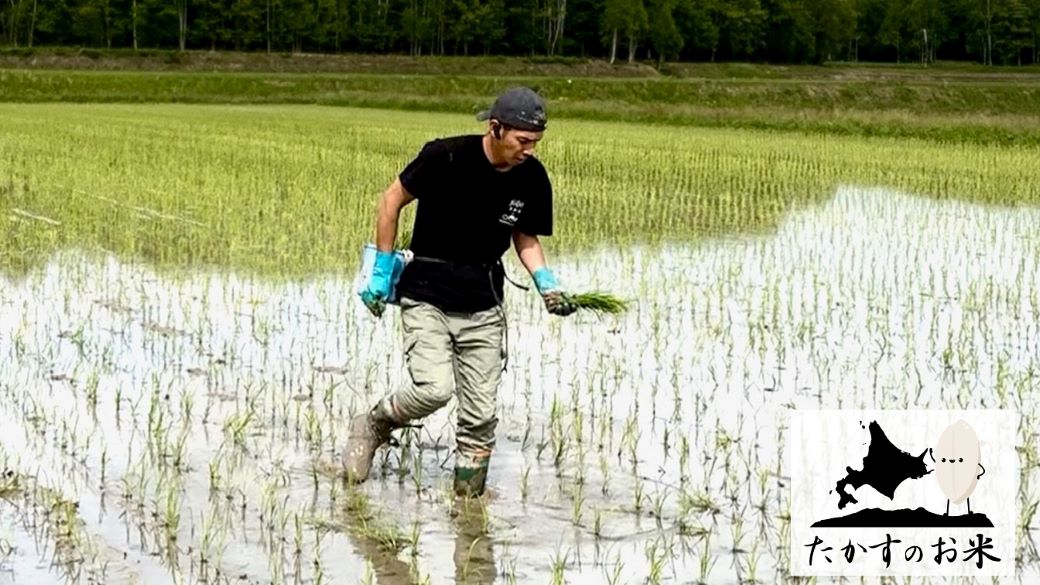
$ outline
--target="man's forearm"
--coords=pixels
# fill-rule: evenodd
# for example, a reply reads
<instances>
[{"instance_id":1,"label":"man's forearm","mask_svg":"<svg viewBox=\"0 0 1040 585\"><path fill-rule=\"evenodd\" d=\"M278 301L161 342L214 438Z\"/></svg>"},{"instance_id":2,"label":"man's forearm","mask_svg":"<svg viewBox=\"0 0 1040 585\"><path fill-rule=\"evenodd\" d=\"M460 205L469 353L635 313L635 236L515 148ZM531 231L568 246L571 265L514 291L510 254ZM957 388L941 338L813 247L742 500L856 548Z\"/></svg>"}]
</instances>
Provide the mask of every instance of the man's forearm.
<instances>
[{"instance_id":1,"label":"man's forearm","mask_svg":"<svg viewBox=\"0 0 1040 585\"><path fill-rule=\"evenodd\" d=\"M399 219L402 208L415 199L401 184L399 179L395 179L379 201L377 214L376 237L376 246L381 251L387 252L392 251L396 240Z\"/></svg>"},{"instance_id":2,"label":"man's forearm","mask_svg":"<svg viewBox=\"0 0 1040 585\"><path fill-rule=\"evenodd\" d=\"M392 251L396 238L400 213L400 204L394 203L400 199L395 192L397 185L395 182L387 191L381 199L378 206L376 232L376 247L382 251Z\"/></svg>"},{"instance_id":3,"label":"man's forearm","mask_svg":"<svg viewBox=\"0 0 1040 585\"><path fill-rule=\"evenodd\" d=\"M517 254L521 262L528 272L533 275L536 270L546 265L543 249L538 238L533 236L519 235L516 239Z\"/></svg>"},{"instance_id":4,"label":"man's forearm","mask_svg":"<svg viewBox=\"0 0 1040 585\"><path fill-rule=\"evenodd\" d=\"M377 218L376 241L377 248L382 251L392 251L396 237L398 225L399 212L389 208L384 197L380 204Z\"/></svg>"}]
</instances>

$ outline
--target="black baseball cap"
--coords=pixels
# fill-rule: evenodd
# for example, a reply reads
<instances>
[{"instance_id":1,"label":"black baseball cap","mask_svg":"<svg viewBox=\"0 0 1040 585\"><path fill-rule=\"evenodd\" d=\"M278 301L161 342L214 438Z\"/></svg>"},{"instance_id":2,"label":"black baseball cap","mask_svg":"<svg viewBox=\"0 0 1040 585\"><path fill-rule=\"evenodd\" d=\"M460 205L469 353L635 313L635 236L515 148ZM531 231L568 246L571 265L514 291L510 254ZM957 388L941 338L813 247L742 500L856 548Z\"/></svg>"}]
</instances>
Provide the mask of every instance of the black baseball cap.
<instances>
[{"instance_id":1,"label":"black baseball cap","mask_svg":"<svg viewBox=\"0 0 1040 585\"><path fill-rule=\"evenodd\" d=\"M480 112L477 116L477 120L487 120L493 118L508 126L527 131L542 131L546 129L547 119L544 99L533 90L526 87L515 87L505 91L496 99L490 109Z\"/></svg>"}]
</instances>

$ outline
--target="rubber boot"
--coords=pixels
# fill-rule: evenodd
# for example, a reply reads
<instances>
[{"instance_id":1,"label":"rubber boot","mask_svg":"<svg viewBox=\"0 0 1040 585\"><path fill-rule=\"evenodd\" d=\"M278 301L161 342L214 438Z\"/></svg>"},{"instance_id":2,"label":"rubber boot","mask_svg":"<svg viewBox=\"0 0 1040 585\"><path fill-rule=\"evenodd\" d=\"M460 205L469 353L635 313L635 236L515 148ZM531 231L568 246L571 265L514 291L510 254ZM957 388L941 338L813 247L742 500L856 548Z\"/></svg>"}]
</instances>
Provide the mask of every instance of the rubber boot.
<instances>
[{"instance_id":1,"label":"rubber boot","mask_svg":"<svg viewBox=\"0 0 1040 585\"><path fill-rule=\"evenodd\" d=\"M374 456L377 449L390 440L390 435L393 430L402 426L393 416L393 409L388 399L382 399L370 412L357 415L351 421L347 446L342 456L342 462L347 480L352 483L362 483L368 478Z\"/></svg>"},{"instance_id":2,"label":"rubber boot","mask_svg":"<svg viewBox=\"0 0 1040 585\"><path fill-rule=\"evenodd\" d=\"M465 498L481 496L485 490L490 457L490 453L473 454L459 452L456 456L456 462L454 480L454 489L456 496Z\"/></svg>"}]
</instances>

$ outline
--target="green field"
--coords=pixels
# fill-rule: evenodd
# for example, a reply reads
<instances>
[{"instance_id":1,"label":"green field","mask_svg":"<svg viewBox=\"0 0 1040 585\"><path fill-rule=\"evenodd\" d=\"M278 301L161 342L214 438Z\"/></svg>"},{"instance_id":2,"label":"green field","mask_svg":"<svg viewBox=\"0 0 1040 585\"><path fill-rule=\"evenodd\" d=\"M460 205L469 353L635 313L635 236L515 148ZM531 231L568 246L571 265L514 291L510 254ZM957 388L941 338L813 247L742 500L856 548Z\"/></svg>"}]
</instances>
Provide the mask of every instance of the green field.
<instances>
[{"instance_id":1,"label":"green field","mask_svg":"<svg viewBox=\"0 0 1040 585\"><path fill-rule=\"evenodd\" d=\"M0 158L6 162L0 181L0 211L9 218L2 246L2 265L24 270L62 248L102 249L164 265L204 265L297 275L352 268L361 245L372 237L375 203L380 194L427 139L443 135L481 131L479 123L464 115L396 112L317 106L71 105L6 105L0 105ZM665 131L658 126L563 120L554 123L539 153L556 185L557 230L549 245L561 253L617 241L633 243L772 231L789 211L827 200L841 183L907 190L927 196L1012 205L1040 202L1040 149L1002 146L945 145L924 141L766 133L681 127Z\"/></svg>"},{"instance_id":2,"label":"green field","mask_svg":"<svg viewBox=\"0 0 1040 585\"><path fill-rule=\"evenodd\" d=\"M1033 146L1040 144L1040 76L1035 69L1010 68L982 71L967 66L927 68L876 66L787 67L745 65L675 64L661 72L642 66L609 67L597 62L545 63L503 59L363 59L254 57L234 62L231 58L181 57L183 64L126 57L103 60L95 71L84 58L0 59L0 102L20 102L302 104L347 106L471 114L483 108L505 85L525 83L539 89L549 100L551 115L556 118L804 132L839 135L913 137L938 141Z\"/></svg>"},{"instance_id":3,"label":"green field","mask_svg":"<svg viewBox=\"0 0 1040 585\"><path fill-rule=\"evenodd\" d=\"M337 467L349 418L407 380L397 309L375 321L356 297L361 246L372 239L377 197L428 139L482 130L472 115L506 80L474 77L102 72L0 70L0 380L0 563L17 583L741 583L785 581L793 544L786 416L791 409L849 408L906 409L1014 408L1023 415L1014 446L1020 463L1016 541L1004 553L1024 584L1036 580L1040 562L1032 537L1040 504L1037 375L1040 370L1040 153L1031 79L939 81L950 69L924 82L765 80L614 79L538 78L557 113L537 153L554 182L555 234L545 240L549 261L570 291L608 291L632 303L624 315L549 317L535 293L507 288L510 360L500 396L501 421L486 501L463 503L450 497L454 404L401 434L401 446L379 452L372 480L356 489L343 485ZM528 280L511 254L506 268L523 283ZM971 504L986 509L998 495L983 492ZM398 245L407 243L409 207Z\"/></svg>"}]
</instances>

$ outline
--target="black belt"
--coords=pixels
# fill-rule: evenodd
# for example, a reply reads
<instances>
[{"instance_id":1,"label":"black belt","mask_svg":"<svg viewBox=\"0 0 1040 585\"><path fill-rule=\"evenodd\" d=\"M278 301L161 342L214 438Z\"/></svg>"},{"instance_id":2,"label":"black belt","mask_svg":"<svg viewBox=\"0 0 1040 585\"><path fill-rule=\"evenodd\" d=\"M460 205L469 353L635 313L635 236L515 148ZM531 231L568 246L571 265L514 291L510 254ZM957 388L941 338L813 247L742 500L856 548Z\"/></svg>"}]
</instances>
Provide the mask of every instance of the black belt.
<instances>
[{"instance_id":1,"label":"black belt","mask_svg":"<svg viewBox=\"0 0 1040 585\"><path fill-rule=\"evenodd\" d=\"M412 261L416 261L443 264L482 269L490 269L496 265L502 268L503 277L514 286L525 291L529 290L529 287L520 284L511 279L504 269L501 259L486 263L464 262L425 256L413 255Z\"/></svg>"}]
</instances>

